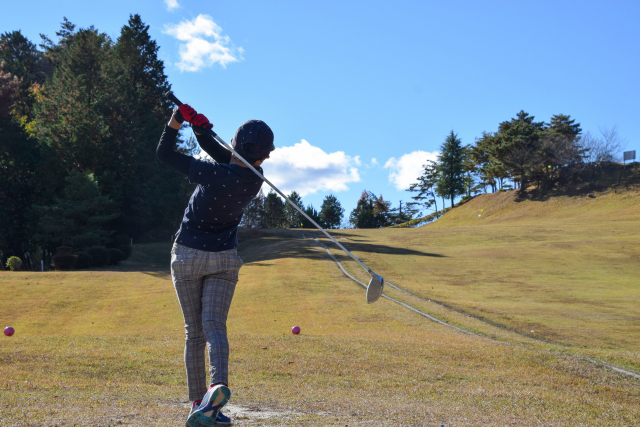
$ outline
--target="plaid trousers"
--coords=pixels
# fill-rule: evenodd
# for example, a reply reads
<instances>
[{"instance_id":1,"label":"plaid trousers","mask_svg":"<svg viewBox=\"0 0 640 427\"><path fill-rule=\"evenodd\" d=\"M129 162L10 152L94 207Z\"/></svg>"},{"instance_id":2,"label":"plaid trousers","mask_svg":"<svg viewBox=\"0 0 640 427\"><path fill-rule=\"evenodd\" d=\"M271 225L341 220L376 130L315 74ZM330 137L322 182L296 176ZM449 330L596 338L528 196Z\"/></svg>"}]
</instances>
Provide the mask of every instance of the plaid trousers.
<instances>
[{"instance_id":1,"label":"plaid trousers","mask_svg":"<svg viewBox=\"0 0 640 427\"><path fill-rule=\"evenodd\" d=\"M207 390L205 363L205 344L208 348L210 383L228 383L228 369L229 347L227 336L226 321L238 278L238 274L242 261L235 248L227 251L215 252L202 251L174 243L171 254L171 270L173 282L185 321L186 338L184 356L189 397L192 401L201 399Z\"/></svg>"}]
</instances>

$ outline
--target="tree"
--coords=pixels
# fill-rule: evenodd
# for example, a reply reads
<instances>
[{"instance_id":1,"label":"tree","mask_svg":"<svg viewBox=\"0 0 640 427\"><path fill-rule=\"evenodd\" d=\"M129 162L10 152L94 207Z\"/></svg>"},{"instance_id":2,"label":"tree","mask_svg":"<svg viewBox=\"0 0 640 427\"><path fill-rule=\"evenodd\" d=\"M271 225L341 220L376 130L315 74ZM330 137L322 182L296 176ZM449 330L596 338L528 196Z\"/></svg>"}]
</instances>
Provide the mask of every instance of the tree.
<instances>
[{"instance_id":1,"label":"tree","mask_svg":"<svg viewBox=\"0 0 640 427\"><path fill-rule=\"evenodd\" d=\"M551 189L556 182L560 181L565 182L568 178L579 170L579 166L582 162L584 151L578 144L580 134L581 130L580 125L573 120L567 115L559 114L553 116L548 127L545 128L541 136L540 153L540 163L533 173L532 177L538 180L540 189L545 190Z\"/></svg>"},{"instance_id":2,"label":"tree","mask_svg":"<svg viewBox=\"0 0 640 427\"><path fill-rule=\"evenodd\" d=\"M408 190L409 191L416 194L411 198L415 201L408 203L409 208L418 210L423 209L427 210L434 206L437 215L438 209L435 188L438 181L438 163L430 159L423 167L423 172L416 183L411 184Z\"/></svg>"},{"instance_id":3,"label":"tree","mask_svg":"<svg viewBox=\"0 0 640 427\"><path fill-rule=\"evenodd\" d=\"M389 204L383 200L382 196L377 197L371 192L364 190L359 200L358 200L356 208L350 213L350 223L356 228L378 228L387 225L387 221L386 214L389 208Z\"/></svg>"},{"instance_id":4,"label":"tree","mask_svg":"<svg viewBox=\"0 0 640 427\"><path fill-rule=\"evenodd\" d=\"M32 97L32 83L38 82L37 67L40 57L33 44L17 32L5 33L0 36L0 173L2 177L0 183L0 249L19 254L33 245L32 236L35 223L31 205L39 198L48 198L49 191L57 186L60 180L57 172L57 163L51 160L49 148L34 137L30 130L30 119L35 98Z\"/></svg>"},{"instance_id":5,"label":"tree","mask_svg":"<svg viewBox=\"0 0 640 427\"><path fill-rule=\"evenodd\" d=\"M450 198L452 208L454 205L454 200L456 196L463 194L465 190L464 183L464 164L463 166L465 152L460 140L452 130L442 145L438 159L438 181L436 187L439 194Z\"/></svg>"},{"instance_id":6,"label":"tree","mask_svg":"<svg viewBox=\"0 0 640 427\"><path fill-rule=\"evenodd\" d=\"M116 230L142 241L158 238L173 230L183 208L184 193L191 188L182 184L185 178L173 169L157 161L155 153L158 138L171 111L171 106L162 94L169 88L162 61L158 59L158 45L149 37L148 26L144 25L138 15L131 15L115 45L109 37L93 28L77 30L66 19L60 32L61 42L56 45L49 41L45 45L56 66L53 77L43 88L37 110L38 122L36 129L39 138L53 149L64 169L87 170L94 174L104 194L110 194L119 209L120 215L114 223Z\"/></svg>"},{"instance_id":7,"label":"tree","mask_svg":"<svg viewBox=\"0 0 640 427\"><path fill-rule=\"evenodd\" d=\"M94 176L90 173L72 170L65 180L65 185L61 195L55 198L54 204L43 206L37 206L36 211L39 217L39 231L36 237L38 241L51 246L62 244L71 244L78 248L84 248L105 243L114 231L108 228L108 223L118 215L114 206L109 197L100 194L98 184Z\"/></svg>"},{"instance_id":8,"label":"tree","mask_svg":"<svg viewBox=\"0 0 640 427\"><path fill-rule=\"evenodd\" d=\"M298 228L303 226L303 220L304 216L290 204L285 202L285 206L286 228ZM304 210L304 207L302 203L302 199L296 191L292 191L288 198L299 207Z\"/></svg>"},{"instance_id":9,"label":"tree","mask_svg":"<svg viewBox=\"0 0 640 427\"><path fill-rule=\"evenodd\" d=\"M333 195L327 195L323 201L321 208L320 215L320 225L324 228L339 228L341 224L344 211L340 203L337 198Z\"/></svg>"},{"instance_id":10,"label":"tree","mask_svg":"<svg viewBox=\"0 0 640 427\"><path fill-rule=\"evenodd\" d=\"M626 140L620 136L617 126L609 128L599 128L600 135L594 135L589 132L586 133L580 138L579 143L582 148L586 150L584 157L586 162L598 164L604 162L610 162L619 160L620 154L624 149L626 145Z\"/></svg>"},{"instance_id":11,"label":"tree","mask_svg":"<svg viewBox=\"0 0 640 427\"><path fill-rule=\"evenodd\" d=\"M410 204L405 204L403 210L403 202L404 201L400 200L398 208L389 209L388 221L390 225L394 225L401 224L408 221L412 220L414 216L417 212L415 209L411 208Z\"/></svg>"},{"instance_id":12,"label":"tree","mask_svg":"<svg viewBox=\"0 0 640 427\"><path fill-rule=\"evenodd\" d=\"M19 31L7 32L0 35L0 69L5 73L7 73L19 80L20 84L20 96L15 106L17 116L22 117L25 122L33 120L33 113L32 111L35 98L31 89L33 85L42 85L46 79L51 75L49 62L40 51L38 51L35 44L30 41Z\"/></svg>"},{"instance_id":13,"label":"tree","mask_svg":"<svg viewBox=\"0 0 640 427\"><path fill-rule=\"evenodd\" d=\"M285 228L286 224L286 219L285 215L284 202L274 191L270 191L264 201L264 209L263 226L267 228Z\"/></svg>"},{"instance_id":14,"label":"tree","mask_svg":"<svg viewBox=\"0 0 640 427\"><path fill-rule=\"evenodd\" d=\"M245 208L243 217L241 225L250 228L258 228L263 227L264 213L264 195L261 189L259 192L250 202Z\"/></svg>"},{"instance_id":15,"label":"tree","mask_svg":"<svg viewBox=\"0 0 640 427\"><path fill-rule=\"evenodd\" d=\"M302 210L307 214L307 215L317 223L320 224L321 220L318 211L314 208L312 204L311 204ZM302 222L302 228L315 228L315 225L305 217L303 215Z\"/></svg>"},{"instance_id":16,"label":"tree","mask_svg":"<svg viewBox=\"0 0 640 427\"><path fill-rule=\"evenodd\" d=\"M482 138L476 138L476 144L472 148L469 154L471 159L474 164L480 178L480 185L484 187L489 186L494 193L497 188L502 188L504 180L509 177L504 165L496 155L499 139L492 133L483 132Z\"/></svg>"},{"instance_id":17,"label":"tree","mask_svg":"<svg viewBox=\"0 0 640 427\"><path fill-rule=\"evenodd\" d=\"M533 170L540 162L541 137L543 133L544 122L534 122L534 117L521 110L516 117L508 121L502 122L499 126L498 133L493 136L497 138L496 144L491 155L504 165L506 169L514 178L519 180L520 187L521 191L525 191L527 183Z\"/></svg>"}]
</instances>

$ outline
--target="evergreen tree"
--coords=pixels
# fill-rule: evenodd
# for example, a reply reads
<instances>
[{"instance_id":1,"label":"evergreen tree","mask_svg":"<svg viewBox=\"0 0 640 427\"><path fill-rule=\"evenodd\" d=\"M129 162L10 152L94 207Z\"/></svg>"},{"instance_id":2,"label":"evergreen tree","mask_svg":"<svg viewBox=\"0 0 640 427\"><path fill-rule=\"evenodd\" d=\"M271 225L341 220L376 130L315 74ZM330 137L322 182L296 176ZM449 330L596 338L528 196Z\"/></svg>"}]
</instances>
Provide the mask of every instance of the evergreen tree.
<instances>
[{"instance_id":1,"label":"evergreen tree","mask_svg":"<svg viewBox=\"0 0 640 427\"><path fill-rule=\"evenodd\" d=\"M544 123L542 122L534 122L534 117L521 110L514 119L500 123L498 132L495 136L497 139L497 143L493 151L493 155L498 161L504 165L514 179L518 179L521 191L526 190L526 186L533 170L536 166L541 163L540 157L541 139Z\"/></svg>"},{"instance_id":2,"label":"evergreen tree","mask_svg":"<svg viewBox=\"0 0 640 427\"><path fill-rule=\"evenodd\" d=\"M423 209L427 210L434 206L437 215L438 209L435 189L438 181L438 163L430 159L423 167L423 172L416 183L411 184L408 190L409 191L416 194L411 198L415 201L407 204L409 209L414 209L416 213Z\"/></svg>"},{"instance_id":3,"label":"evergreen tree","mask_svg":"<svg viewBox=\"0 0 640 427\"><path fill-rule=\"evenodd\" d=\"M284 206L284 202L274 191L270 191L264 201L264 218L263 223L265 228L284 228L286 225L286 219Z\"/></svg>"},{"instance_id":4,"label":"evergreen tree","mask_svg":"<svg viewBox=\"0 0 640 427\"><path fill-rule=\"evenodd\" d=\"M106 91L110 83L105 71L107 51L111 48L111 41L107 36L92 28L74 34L67 48L60 52L60 62L54 72L54 76L45 86L41 93L41 98L36 107L37 122L36 131L40 139L52 148L66 169L88 170L100 177L110 168L115 166L104 160L113 156L113 151L110 145L109 130L105 112ZM122 169L116 167L115 173L123 173Z\"/></svg>"},{"instance_id":5,"label":"evergreen tree","mask_svg":"<svg viewBox=\"0 0 640 427\"><path fill-rule=\"evenodd\" d=\"M35 245L31 238L35 222L31 205L39 198L47 198L49 193L48 189L59 182L56 162L51 160L48 148L33 137L31 130L31 120L33 104L32 86L39 81L38 70L39 53L35 50L35 46L18 32L0 35L0 169L2 177L0 183L0 249L18 254Z\"/></svg>"},{"instance_id":6,"label":"evergreen tree","mask_svg":"<svg viewBox=\"0 0 640 427\"><path fill-rule=\"evenodd\" d=\"M263 227L264 217L265 212L264 209L264 196L262 190L261 190L250 202L245 209L241 225L250 228L259 228Z\"/></svg>"},{"instance_id":7,"label":"evergreen tree","mask_svg":"<svg viewBox=\"0 0 640 427\"><path fill-rule=\"evenodd\" d=\"M442 145L438 159L438 169L439 175L436 187L439 194L450 198L452 208L454 205L454 201L455 197L464 193L464 149L462 146L461 141L452 130Z\"/></svg>"},{"instance_id":8,"label":"evergreen tree","mask_svg":"<svg viewBox=\"0 0 640 427\"><path fill-rule=\"evenodd\" d=\"M54 150L65 169L88 170L97 178L102 194L110 194L118 207L120 215L113 225L119 232L128 234L140 241L161 238L174 229L184 207L185 192L193 188L183 185L184 176L157 161L155 154L158 139L172 109L163 94L169 87L162 62L157 57L158 47L148 34L148 26L144 25L138 15L132 15L115 44L105 35L93 28L76 30L67 20L58 34L62 39L58 45L49 44L47 53L55 59L56 66L53 78L44 87L38 107L38 135Z\"/></svg>"},{"instance_id":9,"label":"evergreen tree","mask_svg":"<svg viewBox=\"0 0 640 427\"><path fill-rule=\"evenodd\" d=\"M176 218L182 217L184 191L192 189L181 184L184 178L179 172L156 161L155 154L158 139L172 110L170 102L164 98L164 93L170 89L163 62L158 58L159 46L149 35L149 26L144 24L139 15L131 15L127 25L123 26L119 37L111 52L108 68L114 81L110 95L110 127L113 131L111 143L115 155L110 162L121 165L124 173L105 174L105 186L112 186L122 210L122 217L117 227L128 234L145 240L157 235L165 235L167 229L173 227Z\"/></svg>"},{"instance_id":10,"label":"evergreen tree","mask_svg":"<svg viewBox=\"0 0 640 427\"><path fill-rule=\"evenodd\" d=\"M73 170L65 179L65 185L61 195L55 199L53 204L46 206L35 206L39 217L39 231L36 236L36 240L46 245L53 246L69 243L77 248L84 248L105 243L114 231L109 229L108 224L117 215L115 207L108 197L100 194L97 182L92 174Z\"/></svg>"},{"instance_id":11,"label":"evergreen tree","mask_svg":"<svg viewBox=\"0 0 640 427\"><path fill-rule=\"evenodd\" d=\"M318 211L314 208L312 204L311 204L302 210L312 219L318 224L320 224L321 220ZM305 217L303 215L302 220L302 228L316 228L314 224Z\"/></svg>"},{"instance_id":12,"label":"evergreen tree","mask_svg":"<svg viewBox=\"0 0 640 427\"><path fill-rule=\"evenodd\" d=\"M580 125L573 120L567 115L560 114L552 116L549 126L544 129L541 137L540 158L540 163L531 176L538 181L540 189L549 190L558 182L564 184L569 178L580 170L585 151L579 144L581 130Z\"/></svg>"},{"instance_id":13,"label":"evergreen tree","mask_svg":"<svg viewBox=\"0 0 640 427\"><path fill-rule=\"evenodd\" d=\"M480 185L483 187L490 186L493 193L499 188L503 187L504 180L508 178L508 173L504 165L496 154L499 140L495 135L491 133L483 132L482 138L476 139L476 144L472 148L469 154L471 159L480 178Z\"/></svg>"},{"instance_id":14,"label":"evergreen tree","mask_svg":"<svg viewBox=\"0 0 640 427\"><path fill-rule=\"evenodd\" d=\"M561 135L568 139L572 141L578 141L582 130L579 123L575 123L575 120L571 119L570 115L556 114L552 116L548 129L551 132L556 134Z\"/></svg>"},{"instance_id":15,"label":"evergreen tree","mask_svg":"<svg viewBox=\"0 0 640 427\"><path fill-rule=\"evenodd\" d=\"M298 228L302 226L304 217L301 213L288 203L285 202L285 206L286 228ZM299 207L304 210L301 197L296 191L292 191L288 198Z\"/></svg>"},{"instance_id":16,"label":"evergreen tree","mask_svg":"<svg viewBox=\"0 0 640 427\"><path fill-rule=\"evenodd\" d=\"M389 220L388 218L389 225L395 225L404 223L413 219L413 216L418 212L410 207L412 206L406 203L403 207L403 202L404 201L400 200L398 208L390 209L389 212Z\"/></svg>"},{"instance_id":17,"label":"evergreen tree","mask_svg":"<svg viewBox=\"0 0 640 427\"><path fill-rule=\"evenodd\" d=\"M16 77L20 83L20 95L16 103L13 107L17 116L24 122L29 122L33 120L33 105L35 101L35 97L31 86L38 85L42 85L48 76L50 78L50 67L47 60L41 52L37 50L36 45L30 41L19 31L7 32L0 35L0 69L4 72Z\"/></svg>"},{"instance_id":18,"label":"evergreen tree","mask_svg":"<svg viewBox=\"0 0 640 427\"><path fill-rule=\"evenodd\" d=\"M321 207L320 216L320 225L324 228L339 228L341 224L344 211L340 203L337 198L333 195L327 195L324 199Z\"/></svg>"},{"instance_id":19,"label":"evergreen tree","mask_svg":"<svg viewBox=\"0 0 640 427\"><path fill-rule=\"evenodd\" d=\"M475 180L474 176L477 171L476 166L471 154L473 149L473 145L467 145L463 147L463 162L462 162L464 177L464 186L466 194L466 197L470 198L473 192L474 192L478 189L475 185Z\"/></svg>"},{"instance_id":20,"label":"evergreen tree","mask_svg":"<svg viewBox=\"0 0 640 427\"><path fill-rule=\"evenodd\" d=\"M386 215L388 211L389 207L388 203L383 200L382 195L378 198L372 193L364 189L355 209L351 212L349 220L352 225L356 228L379 228L388 224Z\"/></svg>"}]
</instances>

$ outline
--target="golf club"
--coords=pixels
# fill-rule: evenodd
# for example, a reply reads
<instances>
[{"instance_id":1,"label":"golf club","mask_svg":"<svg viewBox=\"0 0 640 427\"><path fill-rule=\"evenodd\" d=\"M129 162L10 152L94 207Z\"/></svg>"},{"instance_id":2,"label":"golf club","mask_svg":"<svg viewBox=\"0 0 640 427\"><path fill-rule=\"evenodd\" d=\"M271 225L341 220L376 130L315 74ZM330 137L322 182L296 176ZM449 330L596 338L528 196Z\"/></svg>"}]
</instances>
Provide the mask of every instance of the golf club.
<instances>
[{"instance_id":1,"label":"golf club","mask_svg":"<svg viewBox=\"0 0 640 427\"><path fill-rule=\"evenodd\" d=\"M382 276L378 275L365 265L318 224L284 194L269 181L264 176L242 157L228 144L211 129L206 129L195 127L199 133L208 133L219 143L232 152L234 156L249 168L260 178L265 182L299 212L330 239L334 243L342 250L359 264L365 271L371 275L371 279L367 287L366 294L367 303L371 304L379 299L383 292L384 280ZM183 103L174 95L172 91L168 91L163 95L179 107Z\"/></svg>"}]
</instances>

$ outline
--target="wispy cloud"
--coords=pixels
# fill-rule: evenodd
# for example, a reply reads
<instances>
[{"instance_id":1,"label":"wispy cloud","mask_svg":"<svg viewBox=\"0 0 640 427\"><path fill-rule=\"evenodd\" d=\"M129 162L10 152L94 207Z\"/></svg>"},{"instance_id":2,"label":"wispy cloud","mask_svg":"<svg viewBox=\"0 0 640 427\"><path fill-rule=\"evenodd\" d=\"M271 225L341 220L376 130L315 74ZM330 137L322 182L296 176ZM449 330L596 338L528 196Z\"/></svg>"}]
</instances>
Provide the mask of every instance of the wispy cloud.
<instances>
[{"instance_id":1,"label":"wispy cloud","mask_svg":"<svg viewBox=\"0 0 640 427\"><path fill-rule=\"evenodd\" d=\"M262 166L264 170L266 178L287 195L294 190L302 196L322 191L340 192L348 190L348 183L361 181L357 168L361 164L359 156L352 157L341 151L327 153L320 148L312 145L304 139L295 145L286 147L278 147L265 162Z\"/></svg>"},{"instance_id":2,"label":"wispy cloud","mask_svg":"<svg viewBox=\"0 0 640 427\"><path fill-rule=\"evenodd\" d=\"M398 159L392 157L385 163L384 168L390 169L389 176L389 182L395 185L396 189L401 190L407 190L411 184L417 182L417 178L422 175L424 165L427 163L427 160L437 160L438 152L428 152L419 150L403 155Z\"/></svg>"},{"instance_id":3,"label":"wispy cloud","mask_svg":"<svg viewBox=\"0 0 640 427\"><path fill-rule=\"evenodd\" d=\"M181 71L199 71L205 68L218 64L224 67L229 63L241 61L244 50L240 47L236 48L232 43L229 36L224 35L221 27L214 22L211 16L202 14L190 21L183 21L178 24L166 24L163 32L176 38L181 42L179 50L180 60L177 65ZM166 0L171 2L176 0Z\"/></svg>"},{"instance_id":4,"label":"wispy cloud","mask_svg":"<svg viewBox=\"0 0 640 427\"><path fill-rule=\"evenodd\" d=\"M172 11L180 7L180 6L177 0L164 0L168 10L171 11Z\"/></svg>"}]
</instances>

